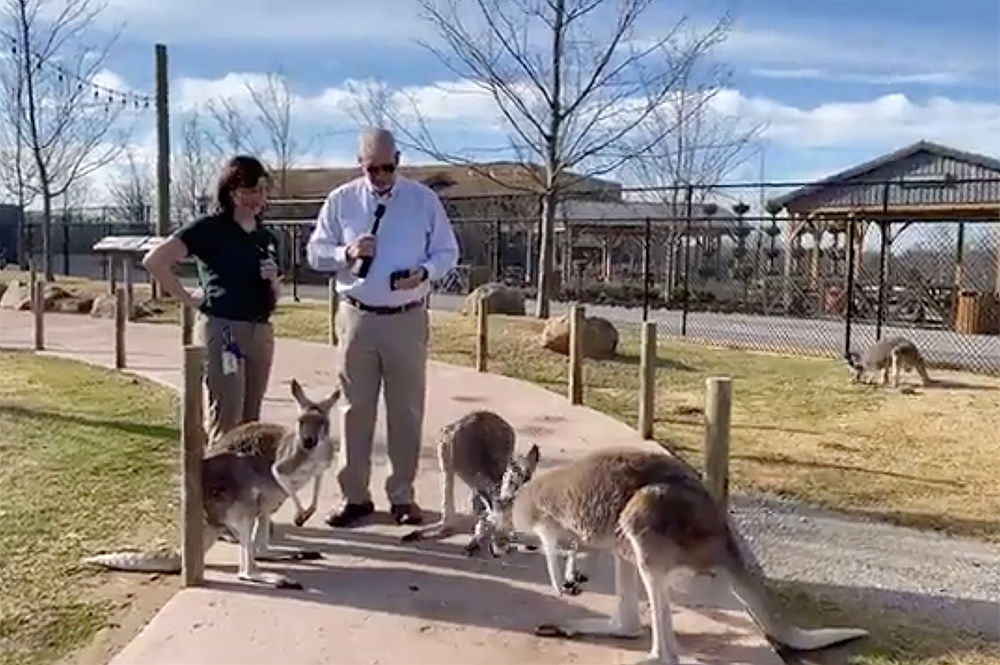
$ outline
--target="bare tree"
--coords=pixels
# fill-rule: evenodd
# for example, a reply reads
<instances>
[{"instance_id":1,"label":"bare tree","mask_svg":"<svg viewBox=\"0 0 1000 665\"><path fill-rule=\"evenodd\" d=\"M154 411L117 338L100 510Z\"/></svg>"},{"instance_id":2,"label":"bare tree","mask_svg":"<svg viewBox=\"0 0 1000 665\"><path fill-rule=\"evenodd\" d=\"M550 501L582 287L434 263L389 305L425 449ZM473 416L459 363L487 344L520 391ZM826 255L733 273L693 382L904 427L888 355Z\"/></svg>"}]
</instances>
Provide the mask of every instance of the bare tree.
<instances>
[{"instance_id":1,"label":"bare tree","mask_svg":"<svg viewBox=\"0 0 1000 665\"><path fill-rule=\"evenodd\" d=\"M237 153L247 152L259 155L268 165L271 172L277 175L276 183L281 196L287 193L287 173L301 156L318 138L313 137L301 142L295 130L294 121L297 99L284 73L280 70L266 74L262 83L246 82L245 86L251 103L249 107L242 106L234 97L223 97L210 101L206 107L216 131L206 133L210 145L218 156L227 157Z\"/></svg>"},{"instance_id":2,"label":"bare tree","mask_svg":"<svg viewBox=\"0 0 1000 665\"><path fill-rule=\"evenodd\" d=\"M20 121L24 95L23 71L17 66L0 67L0 141L0 187L6 196L12 198L23 215L25 210L36 198L35 192L28 186L34 176L34 161L26 149L23 125ZM25 225L21 224L17 242L17 254L20 266L27 269L27 258L29 251L27 229Z\"/></svg>"},{"instance_id":3,"label":"bare tree","mask_svg":"<svg viewBox=\"0 0 1000 665\"><path fill-rule=\"evenodd\" d=\"M175 172L172 178L173 190L172 199L179 219L186 221L193 219L204 212L204 207L210 197L217 162L204 121L204 116L196 108L183 122L181 126L179 148L173 161Z\"/></svg>"},{"instance_id":4,"label":"bare tree","mask_svg":"<svg viewBox=\"0 0 1000 665\"><path fill-rule=\"evenodd\" d=\"M4 121L0 125L0 185L5 193L16 201L18 206L24 209L34 201L35 193L27 187L34 175L33 159L26 149L23 131L23 124L19 122L24 96L23 71L18 67L0 68L0 117Z\"/></svg>"},{"instance_id":5,"label":"bare tree","mask_svg":"<svg viewBox=\"0 0 1000 665\"><path fill-rule=\"evenodd\" d=\"M765 127L764 123L746 123L741 117L719 114L708 106L716 90L694 91L687 90L682 92L652 115L643 131L658 136L664 127L671 128L670 140L644 152L635 151L635 156L626 166L640 186L662 188L659 197L663 202L676 205L684 200L686 187L691 186L693 201L704 201L726 177L750 158L755 150L755 141Z\"/></svg>"},{"instance_id":6,"label":"bare tree","mask_svg":"<svg viewBox=\"0 0 1000 665\"><path fill-rule=\"evenodd\" d=\"M683 17L656 36L639 38L639 27L648 33L654 21L647 13L656 0L421 0L423 16L436 30L444 47L423 44L463 80L469 81L492 99L509 133L510 147L533 179L533 190L541 199L541 241L535 316L547 318L554 284L554 222L557 203L580 175L596 176L616 171L628 158L622 148L683 82L693 62L727 36L730 23L728 15L706 30L698 32L684 30L688 23ZM419 109L414 109L413 131L405 121L393 123L413 146L436 159L476 167L470 157L439 147ZM670 133L665 128L661 135L647 136L647 146L657 146Z\"/></svg>"},{"instance_id":7,"label":"bare tree","mask_svg":"<svg viewBox=\"0 0 1000 665\"><path fill-rule=\"evenodd\" d=\"M213 122L216 131L209 131L205 134L209 145L217 156L221 158L240 153L260 153L251 121L248 117L246 110L241 108L235 99L228 97L218 97L207 102L205 106L206 112Z\"/></svg>"},{"instance_id":8,"label":"bare tree","mask_svg":"<svg viewBox=\"0 0 1000 665\"><path fill-rule=\"evenodd\" d=\"M16 106L19 112L17 119L25 148L33 158L35 171L28 187L41 197L43 208L43 267L47 279L53 279L51 236L52 202L79 181L113 161L126 143L124 132L118 136L120 113L128 107L116 98L90 98L94 90L83 83L93 80L103 68L109 50L115 39L114 35L102 46L94 47L88 36L103 7L92 0L3 0L0 18L3 32L14 44L9 63L21 72L24 97Z\"/></svg>"},{"instance_id":9,"label":"bare tree","mask_svg":"<svg viewBox=\"0 0 1000 665\"><path fill-rule=\"evenodd\" d=\"M627 162L626 169L644 187L661 187L665 190L659 198L664 202L676 205L686 196L683 191L689 185L692 189L694 201L703 201L726 176L745 162L755 152L755 143L767 124L747 122L739 116L722 113L711 104L729 83L732 71L727 67L703 60L694 60L685 74L681 85L650 114L643 127L629 143L634 157ZM648 137L660 137L667 133L670 139L652 147L648 144Z\"/></svg>"},{"instance_id":10,"label":"bare tree","mask_svg":"<svg viewBox=\"0 0 1000 665\"><path fill-rule=\"evenodd\" d=\"M127 223L147 223L155 201L155 185L150 166L137 161L134 151L130 149L126 151L126 160L119 173L109 184L109 196L113 206L115 218Z\"/></svg>"},{"instance_id":11,"label":"bare tree","mask_svg":"<svg viewBox=\"0 0 1000 665\"><path fill-rule=\"evenodd\" d=\"M360 80L349 80L344 83L344 87L349 94L341 107L359 126L388 127L390 123L400 118L394 90L385 81L375 78Z\"/></svg>"},{"instance_id":12,"label":"bare tree","mask_svg":"<svg viewBox=\"0 0 1000 665\"><path fill-rule=\"evenodd\" d=\"M264 83L260 87L247 82L247 88L256 110L258 123L273 155L272 171L276 171L278 176L278 188L282 196L286 195L287 183L287 173L293 164L299 146L293 134L293 114L295 103L295 98L284 74L280 72L268 72Z\"/></svg>"}]
</instances>

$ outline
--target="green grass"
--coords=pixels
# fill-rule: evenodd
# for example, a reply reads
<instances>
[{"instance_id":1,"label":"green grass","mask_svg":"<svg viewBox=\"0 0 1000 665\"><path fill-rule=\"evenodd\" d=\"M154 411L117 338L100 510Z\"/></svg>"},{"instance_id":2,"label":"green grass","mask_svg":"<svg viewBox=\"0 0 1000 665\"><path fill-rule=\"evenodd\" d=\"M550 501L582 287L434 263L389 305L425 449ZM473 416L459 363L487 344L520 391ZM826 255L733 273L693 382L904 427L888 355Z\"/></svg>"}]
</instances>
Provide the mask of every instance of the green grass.
<instances>
[{"instance_id":1,"label":"green grass","mask_svg":"<svg viewBox=\"0 0 1000 665\"><path fill-rule=\"evenodd\" d=\"M176 543L177 523L176 429L177 401L174 392L142 380L69 361L0 350L0 554L0 576L4 590L0 602L0 664L32 665L52 662L86 643L109 622L115 607L97 592L100 574L78 565L80 557L109 548L149 546L149 542Z\"/></svg>"}]
</instances>

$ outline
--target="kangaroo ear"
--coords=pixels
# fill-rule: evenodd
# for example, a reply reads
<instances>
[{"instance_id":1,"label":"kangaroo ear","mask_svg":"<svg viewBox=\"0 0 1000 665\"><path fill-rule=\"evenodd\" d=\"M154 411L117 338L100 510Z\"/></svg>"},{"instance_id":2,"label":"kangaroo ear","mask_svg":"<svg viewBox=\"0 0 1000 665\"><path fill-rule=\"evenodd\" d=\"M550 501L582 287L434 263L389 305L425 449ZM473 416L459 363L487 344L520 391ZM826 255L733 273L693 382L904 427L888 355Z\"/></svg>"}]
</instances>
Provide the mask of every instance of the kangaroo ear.
<instances>
[{"instance_id":1,"label":"kangaroo ear","mask_svg":"<svg viewBox=\"0 0 1000 665\"><path fill-rule=\"evenodd\" d=\"M536 468L540 458L540 450L536 443L532 445L525 457L527 467L532 474Z\"/></svg>"},{"instance_id":2,"label":"kangaroo ear","mask_svg":"<svg viewBox=\"0 0 1000 665\"><path fill-rule=\"evenodd\" d=\"M293 378L290 383L291 391L292 395L300 406L304 407L309 404L309 400L305 396L301 386L296 379Z\"/></svg>"},{"instance_id":3,"label":"kangaroo ear","mask_svg":"<svg viewBox=\"0 0 1000 665\"><path fill-rule=\"evenodd\" d=\"M341 393L339 388L333 391L328 397L317 405L320 409L324 411L328 411L336 404L340 397Z\"/></svg>"}]
</instances>

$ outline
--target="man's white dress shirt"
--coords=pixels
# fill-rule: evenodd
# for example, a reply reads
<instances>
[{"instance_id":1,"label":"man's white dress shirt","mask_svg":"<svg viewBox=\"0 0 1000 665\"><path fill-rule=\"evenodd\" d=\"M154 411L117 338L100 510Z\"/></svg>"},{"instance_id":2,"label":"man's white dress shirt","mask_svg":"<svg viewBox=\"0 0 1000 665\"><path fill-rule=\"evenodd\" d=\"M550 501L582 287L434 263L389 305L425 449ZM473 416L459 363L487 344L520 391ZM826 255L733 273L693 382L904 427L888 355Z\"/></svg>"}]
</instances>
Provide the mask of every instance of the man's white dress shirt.
<instances>
[{"instance_id":1,"label":"man's white dress shirt","mask_svg":"<svg viewBox=\"0 0 1000 665\"><path fill-rule=\"evenodd\" d=\"M446 275L457 263L459 250L455 235L438 195L432 189L420 183L398 175L390 192L381 196L375 193L367 179L363 176L335 188L328 196L317 215L317 222L307 244L306 251L308 263L315 271L336 273L336 289L341 296L350 296L369 306L399 306L422 299L430 292L430 282ZM374 258L366 278L358 278L350 271L351 263L346 256L346 247L357 237L371 232L378 203L383 203L386 208L376 233ZM427 270L428 278L413 289L393 291L390 287L390 273L422 266Z\"/></svg>"}]
</instances>

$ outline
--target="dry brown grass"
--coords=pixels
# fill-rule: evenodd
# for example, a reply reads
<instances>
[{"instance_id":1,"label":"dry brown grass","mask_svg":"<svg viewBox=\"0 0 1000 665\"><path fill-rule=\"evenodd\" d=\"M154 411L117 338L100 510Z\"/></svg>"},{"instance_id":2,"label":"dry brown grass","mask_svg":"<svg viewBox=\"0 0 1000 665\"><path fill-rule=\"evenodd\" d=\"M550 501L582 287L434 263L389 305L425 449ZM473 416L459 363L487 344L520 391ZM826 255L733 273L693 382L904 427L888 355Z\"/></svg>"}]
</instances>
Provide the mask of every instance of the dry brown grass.
<instances>
[{"instance_id":1,"label":"dry brown grass","mask_svg":"<svg viewBox=\"0 0 1000 665\"><path fill-rule=\"evenodd\" d=\"M1000 542L1000 494L996 486L1000 465L995 442L1000 428L1000 378L934 370L931 375L948 382L938 387L902 392L850 384L846 370L836 361L717 349L675 340L661 340L658 346L656 438L700 466L701 420L705 377L723 375L734 378L732 477L734 489L765 491L846 512L861 513L905 525L930 528ZM856 650L820 655L803 662L833 664L850 662L868 665L995 665L1000 662L1000 646L946 627L915 623L901 612L845 601L831 604L790 583L779 585L792 614L808 625L863 624L873 635ZM567 375L567 359L540 348L536 340L543 324L533 319L493 316L490 322L490 371L527 380L564 395ZM617 359L585 363L585 404L634 425L637 417L638 341L635 329L625 327ZM437 360L469 366L474 362L474 319L437 312L432 315L431 354ZM277 335L324 342L327 334L325 307L315 304L282 304L274 319ZM174 307L157 320L176 323Z\"/></svg>"},{"instance_id":2,"label":"dry brown grass","mask_svg":"<svg viewBox=\"0 0 1000 665\"><path fill-rule=\"evenodd\" d=\"M144 546L156 541L176 545L177 523L177 396L171 390L133 377L71 361L18 352L0 351L0 516L0 575L4 586L0 598L0 665L51 663L81 647L131 607L136 596L161 588L146 579L130 587L131 596L108 588L102 573L79 566L79 557L108 549Z\"/></svg>"},{"instance_id":3,"label":"dry brown grass","mask_svg":"<svg viewBox=\"0 0 1000 665\"><path fill-rule=\"evenodd\" d=\"M702 432L701 410L707 376L733 377L732 481L737 489L765 491L848 512L866 513L902 524L1000 540L1000 494L995 483L1000 474L1000 455L996 454L996 432L1000 430L1000 379L938 370L933 375L950 383L909 393L851 384L842 365L834 360L780 356L725 349L661 339L658 349L655 437L700 465ZM537 346L541 321L492 316L490 334L490 370L534 382L561 393L565 392L567 360ZM638 340L634 330L624 330L618 359L585 363L585 404L632 424L636 423L638 403ZM474 358L474 322L469 318L436 313L432 340L435 358L470 366Z\"/></svg>"},{"instance_id":4,"label":"dry brown grass","mask_svg":"<svg viewBox=\"0 0 1000 665\"><path fill-rule=\"evenodd\" d=\"M850 384L844 367L835 360L755 353L663 339L658 346L655 438L700 465L701 413L705 377L723 375L734 378L732 480L735 489L764 491L847 512L862 513L901 524L1000 541L1000 459L995 442L1000 426L1000 378L937 370L933 374L947 383L909 393ZM492 316L490 330L490 371L524 379L564 394L567 371L567 359L540 348L536 341L543 322L534 319ZM585 363L585 404L633 425L637 421L638 340L636 327L623 327L619 356L613 360ZM432 355L437 359L470 367L474 362L474 319L436 311L432 318ZM328 318L322 304L282 304L274 317L277 335L325 342ZM59 282L89 292L105 290L106 284L61 278ZM176 322L177 305L170 303L154 321Z\"/></svg>"}]
</instances>

